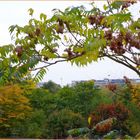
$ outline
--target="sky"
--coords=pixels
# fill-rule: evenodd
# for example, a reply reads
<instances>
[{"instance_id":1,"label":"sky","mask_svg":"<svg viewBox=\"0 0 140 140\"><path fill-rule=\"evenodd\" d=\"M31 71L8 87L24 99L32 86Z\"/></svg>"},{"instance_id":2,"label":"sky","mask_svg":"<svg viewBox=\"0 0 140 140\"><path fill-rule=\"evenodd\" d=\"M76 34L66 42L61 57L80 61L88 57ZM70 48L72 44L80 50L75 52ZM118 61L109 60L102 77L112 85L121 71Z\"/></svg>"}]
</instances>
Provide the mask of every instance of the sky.
<instances>
[{"instance_id":1,"label":"sky","mask_svg":"<svg viewBox=\"0 0 140 140\"><path fill-rule=\"evenodd\" d=\"M138 75L124 66L121 65L108 59L105 59L100 61L91 63L85 67L78 67L67 62L59 63L50 67L45 76L43 80L43 82L48 82L46 81L51 80L59 84L64 85L69 84L73 81L87 80L94 79L99 79L110 78L114 79L119 78L123 78L124 75L129 77L130 78L138 78ZM29 8L33 8L35 12L34 17L38 18L40 13L45 13L49 17L53 14L51 9L58 8L62 10L63 10L69 6L76 6L83 5L87 7L89 6L90 1L0 1L0 46L11 43L11 39L10 34L8 30L9 26L17 24L21 26L23 26L27 23L29 19L28 10ZM135 18L136 18L140 17L139 11L140 7L140 3L136 4L130 9ZM96 1L97 6L101 8L105 1L100 1L98 2Z\"/></svg>"}]
</instances>

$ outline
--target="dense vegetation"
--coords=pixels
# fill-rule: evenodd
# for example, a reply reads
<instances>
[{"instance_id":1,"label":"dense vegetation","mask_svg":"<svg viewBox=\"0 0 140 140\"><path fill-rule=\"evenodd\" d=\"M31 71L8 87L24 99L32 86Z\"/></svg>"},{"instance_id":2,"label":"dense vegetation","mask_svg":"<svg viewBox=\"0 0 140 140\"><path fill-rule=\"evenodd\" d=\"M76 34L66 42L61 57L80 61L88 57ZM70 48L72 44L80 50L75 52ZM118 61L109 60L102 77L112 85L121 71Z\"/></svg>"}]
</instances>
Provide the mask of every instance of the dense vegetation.
<instances>
[{"instance_id":1,"label":"dense vegetation","mask_svg":"<svg viewBox=\"0 0 140 140\"><path fill-rule=\"evenodd\" d=\"M87 138L97 138L108 137L108 132L115 133L111 138L121 137L119 138L124 138L129 135L133 137L140 131L140 113L139 96L137 95L140 91L140 87L129 83L123 86L117 86L115 91L110 90L111 85L106 87L98 88L94 87L94 81L78 82L73 85L69 86L64 86L63 88L51 81L45 83L42 87L38 88L33 85L31 89L27 85L31 82L24 82L17 85L10 84L0 87L0 105L1 109L0 120L0 137L33 138L67 138L70 134L72 137ZM60 87L55 91L51 91L53 87ZM103 121L107 121L106 125L101 125ZM112 124L112 120L116 120L116 123ZM26 87L22 85L26 83Z\"/></svg>"},{"instance_id":2,"label":"dense vegetation","mask_svg":"<svg viewBox=\"0 0 140 140\"><path fill-rule=\"evenodd\" d=\"M113 85L109 83L106 87L95 87L93 81L82 82L78 82L73 85L61 87L61 86L51 81L47 82L41 87L37 88L36 83L41 80L46 73L48 67L57 63L67 61L78 66L84 66L105 57L123 65L137 73L140 77L140 18L134 19L128 8L137 2L135 1L116 1L112 2L106 1L109 3L103 6L103 11L96 7L94 3L91 4L91 9L87 9L83 6L67 8L63 11L55 9L52 17L48 18L45 14L41 13L39 19L35 19L33 16L34 10L29 8L29 14L31 18L26 26L13 25L8 28L10 32L14 43L12 44L0 46L0 137L12 138L68 138L72 137L76 138L109 139L117 139L115 138L125 139L138 138L140 134L140 85L133 85L128 78L124 76L125 85ZM36 76L32 75L31 71L36 71Z\"/></svg>"},{"instance_id":3,"label":"dense vegetation","mask_svg":"<svg viewBox=\"0 0 140 140\"><path fill-rule=\"evenodd\" d=\"M137 73L138 76L140 76L140 56L139 52L140 48L140 20L139 16L134 19L132 14L129 10L129 7L137 3L133 1L116 1L111 3L104 5L103 10L97 8L95 4L91 3L91 8L87 9L83 6L66 8L64 11L57 9L53 10L54 13L51 18L48 18L46 14L41 13L39 19L34 18L34 10L30 8L29 13L31 17L28 23L24 26L14 25L10 26L9 29L13 42L12 44L4 45L0 47L0 84L4 84L10 81L18 81L22 78L25 78L31 71L35 71L36 75L32 77L37 82L43 78L47 71L48 67L60 62L68 61L72 64L79 66L84 66L95 61L97 61L106 57L114 61L123 65Z\"/></svg>"}]
</instances>

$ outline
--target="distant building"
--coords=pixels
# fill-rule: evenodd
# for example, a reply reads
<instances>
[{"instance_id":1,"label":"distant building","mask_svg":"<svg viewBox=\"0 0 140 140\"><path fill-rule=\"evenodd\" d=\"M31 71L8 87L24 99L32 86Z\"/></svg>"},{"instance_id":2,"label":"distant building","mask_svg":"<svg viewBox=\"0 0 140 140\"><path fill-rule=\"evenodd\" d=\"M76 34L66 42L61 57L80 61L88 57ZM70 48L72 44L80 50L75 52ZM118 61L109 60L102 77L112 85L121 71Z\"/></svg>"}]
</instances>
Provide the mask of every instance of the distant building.
<instances>
[{"instance_id":1,"label":"distant building","mask_svg":"<svg viewBox=\"0 0 140 140\"><path fill-rule=\"evenodd\" d=\"M94 86L98 86L96 87L101 86L105 86L109 84L109 83L121 85L124 85L125 83L124 79L108 79L106 78L102 80L97 80L93 79L89 80L73 81L72 82L72 83L67 85L72 86L73 86L81 82L94 81ZM140 79L130 79L130 81L134 84L140 84ZM42 87L45 82L39 82L38 84L37 82L37 87Z\"/></svg>"},{"instance_id":2,"label":"distant building","mask_svg":"<svg viewBox=\"0 0 140 140\"><path fill-rule=\"evenodd\" d=\"M125 80L123 79L108 79L106 78L102 80L93 80L94 82L94 86L98 86L96 87L101 86L105 86L109 84L110 83L120 85L124 85L125 84ZM130 79L130 81L134 84L140 84L140 79ZM84 80L80 80L82 81L72 81L71 87L72 86L76 84L76 83L83 82L87 82Z\"/></svg>"},{"instance_id":3,"label":"distant building","mask_svg":"<svg viewBox=\"0 0 140 140\"><path fill-rule=\"evenodd\" d=\"M106 85L110 82L109 79L106 79L102 80L94 80L94 85L97 86L102 86Z\"/></svg>"},{"instance_id":4,"label":"distant building","mask_svg":"<svg viewBox=\"0 0 140 140\"><path fill-rule=\"evenodd\" d=\"M95 86L104 86L109 84L109 83L113 84L124 85L125 84L125 80L123 79L106 79L102 80L94 80L95 82ZM130 81L134 84L140 84L140 79L130 79Z\"/></svg>"}]
</instances>

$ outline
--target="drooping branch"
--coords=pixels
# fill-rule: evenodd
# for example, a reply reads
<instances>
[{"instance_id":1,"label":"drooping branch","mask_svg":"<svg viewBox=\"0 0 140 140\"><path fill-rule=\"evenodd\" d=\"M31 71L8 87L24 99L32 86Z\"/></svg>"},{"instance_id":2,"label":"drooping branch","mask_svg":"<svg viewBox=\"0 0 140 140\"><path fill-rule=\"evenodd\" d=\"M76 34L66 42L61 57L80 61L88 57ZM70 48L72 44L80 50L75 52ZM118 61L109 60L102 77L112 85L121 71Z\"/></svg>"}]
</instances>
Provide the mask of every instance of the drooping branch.
<instances>
[{"instance_id":1,"label":"drooping branch","mask_svg":"<svg viewBox=\"0 0 140 140\"><path fill-rule=\"evenodd\" d=\"M118 59L118 56L117 59L114 57L108 54L105 54L104 52L104 56L112 60L125 66L134 71L140 76L140 71L138 69L137 70L135 66L130 65L130 63L126 63L126 62Z\"/></svg>"},{"instance_id":2,"label":"drooping branch","mask_svg":"<svg viewBox=\"0 0 140 140\"><path fill-rule=\"evenodd\" d=\"M126 60L128 60L132 63L136 65L138 64L134 61L133 61L128 57L124 55L121 56Z\"/></svg>"}]
</instances>

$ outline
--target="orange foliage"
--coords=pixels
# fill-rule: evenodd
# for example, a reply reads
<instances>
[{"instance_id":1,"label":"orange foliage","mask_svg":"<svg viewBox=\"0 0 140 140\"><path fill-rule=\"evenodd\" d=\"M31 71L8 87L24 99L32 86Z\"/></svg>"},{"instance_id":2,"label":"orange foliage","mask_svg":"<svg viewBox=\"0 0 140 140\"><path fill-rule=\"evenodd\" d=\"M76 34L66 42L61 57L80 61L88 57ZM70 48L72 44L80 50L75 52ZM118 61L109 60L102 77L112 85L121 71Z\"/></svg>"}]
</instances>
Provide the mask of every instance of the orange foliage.
<instances>
[{"instance_id":1,"label":"orange foliage","mask_svg":"<svg viewBox=\"0 0 140 140\"><path fill-rule=\"evenodd\" d=\"M140 107L140 84L132 84L132 82L126 77L124 77L125 81L125 82L131 93L132 101L134 103Z\"/></svg>"},{"instance_id":2,"label":"orange foliage","mask_svg":"<svg viewBox=\"0 0 140 140\"><path fill-rule=\"evenodd\" d=\"M10 127L12 124L11 122L15 120L21 120L25 118L29 113L32 110L30 106L29 107L29 102L28 98L26 98L23 94L23 90L19 87L21 86L15 85L6 85L8 86L4 86L0 87L0 113L1 111L0 118L0 125L5 126L6 126Z\"/></svg>"},{"instance_id":3,"label":"orange foliage","mask_svg":"<svg viewBox=\"0 0 140 140\"><path fill-rule=\"evenodd\" d=\"M110 83L106 86L110 91L114 92L117 88L117 85L115 84Z\"/></svg>"},{"instance_id":4,"label":"orange foliage","mask_svg":"<svg viewBox=\"0 0 140 140\"><path fill-rule=\"evenodd\" d=\"M133 88L131 88L132 100L132 102L136 103L140 108L140 84L136 84L138 85L133 85Z\"/></svg>"}]
</instances>

